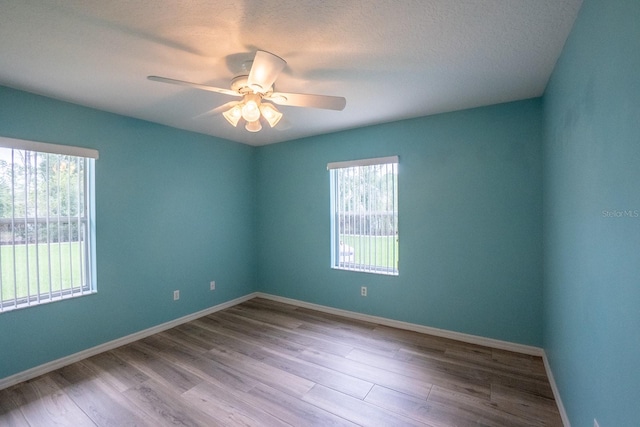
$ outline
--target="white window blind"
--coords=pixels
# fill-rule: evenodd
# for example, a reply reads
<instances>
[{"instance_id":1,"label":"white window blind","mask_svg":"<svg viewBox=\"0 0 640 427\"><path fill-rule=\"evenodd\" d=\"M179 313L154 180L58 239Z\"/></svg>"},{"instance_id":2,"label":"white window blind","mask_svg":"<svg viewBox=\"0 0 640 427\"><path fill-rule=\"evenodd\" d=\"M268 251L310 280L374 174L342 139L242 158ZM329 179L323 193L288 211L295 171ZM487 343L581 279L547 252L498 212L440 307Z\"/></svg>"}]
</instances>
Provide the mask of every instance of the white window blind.
<instances>
[{"instance_id":1,"label":"white window blind","mask_svg":"<svg viewBox=\"0 0 640 427\"><path fill-rule=\"evenodd\" d=\"M330 172L331 201L331 268L383 274L397 275L399 262L398 243L398 156L330 163L326 166Z\"/></svg>"},{"instance_id":2,"label":"white window blind","mask_svg":"<svg viewBox=\"0 0 640 427\"><path fill-rule=\"evenodd\" d=\"M0 311L4 311L86 294L94 292L94 281L92 241L93 168L99 152L90 149L5 138L0 137Z\"/></svg>"}]
</instances>

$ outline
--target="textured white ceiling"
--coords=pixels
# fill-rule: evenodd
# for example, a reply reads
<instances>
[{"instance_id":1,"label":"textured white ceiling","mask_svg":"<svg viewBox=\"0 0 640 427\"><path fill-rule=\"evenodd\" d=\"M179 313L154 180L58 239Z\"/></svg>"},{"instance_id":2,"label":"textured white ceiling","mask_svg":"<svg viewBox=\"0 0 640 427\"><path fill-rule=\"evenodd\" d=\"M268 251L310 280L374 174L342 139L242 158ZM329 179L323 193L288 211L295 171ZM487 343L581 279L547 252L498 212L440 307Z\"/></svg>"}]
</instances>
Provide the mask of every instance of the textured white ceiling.
<instances>
[{"instance_id":1,"label":"textured white ceiling","mask_svg":"<svg viewBox=\"0 0 640 427\"><path fill-rule=\"evenodd\" d=\"M217 0L0 0L0 84L95 108L254 145L261 145L366 125L541 96L583 0ZM227 88L246 60L252 59L256 49L266 50L284 58L289 63L275 84L278 91L345 96L348 106L341 112L280 106L287 123L255 133L230 126L221 115L202 114L235 98L220 94L145 80L147 75L157 75Z\"/></svg>"}]
</instances>

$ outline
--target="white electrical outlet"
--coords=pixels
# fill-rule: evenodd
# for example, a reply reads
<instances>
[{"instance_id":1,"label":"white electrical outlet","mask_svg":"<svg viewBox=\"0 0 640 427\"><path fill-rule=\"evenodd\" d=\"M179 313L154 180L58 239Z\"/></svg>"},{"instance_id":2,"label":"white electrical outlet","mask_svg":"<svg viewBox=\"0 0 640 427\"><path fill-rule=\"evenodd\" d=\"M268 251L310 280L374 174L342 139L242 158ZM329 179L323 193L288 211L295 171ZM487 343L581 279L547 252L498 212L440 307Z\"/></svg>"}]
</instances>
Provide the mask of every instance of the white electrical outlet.
<instances>
[{"instance_id":1,"label":"white electrical outlet","mask_svg":"<svg viewBox=\"0 0 640 427\"><path fill-rule=\"evenodd\" d=\"M179 290L175 290L173 293L173 298L174 302L175 300L179 300L180 296Z\"/></svg>"},{"instance_id":2,"label":"white electrical outlet","mask_svg":"<svg viewBox=\"0 0 640 427\"><path fill-rule=\"evenodd\" d=\"M215 290L215 285L216 287L215 281L211 281L210 284L210 290Z\"/></svg>"},{"instance_id":3,"label":"white electrical outlet","mask_svg":"<svg viewBox=\"0 0 640 427\"><path fill-rule=\"evenodd\" d=\"M361 289L361 296L366 297L367 295L367 288L366 286L362 286Z\"/></svg>"}]
</instances>

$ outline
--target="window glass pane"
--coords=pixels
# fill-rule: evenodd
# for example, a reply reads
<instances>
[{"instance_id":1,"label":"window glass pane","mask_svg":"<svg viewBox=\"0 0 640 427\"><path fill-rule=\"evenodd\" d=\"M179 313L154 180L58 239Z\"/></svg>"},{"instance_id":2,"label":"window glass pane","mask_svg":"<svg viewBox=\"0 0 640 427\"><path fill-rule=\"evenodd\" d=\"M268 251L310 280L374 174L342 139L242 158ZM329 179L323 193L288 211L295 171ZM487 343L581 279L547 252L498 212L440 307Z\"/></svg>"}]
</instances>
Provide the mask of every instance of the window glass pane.
<instances>
[{"instance_id":1,"label":"window glass pane","mask_svg":"<svg viewBox=\"0 0 640 427\"><path fill-rule=\"evenodd\" d=\"M86 294L93 291L90 261L90 212L89 175L92 171L93 159L67 155L0 147L0 311Z\"/></svg>"},{"instance_id":2,"label":"window glass pane","mask_svg":"<svg viewBox=\"0 0 640 427\"><path fill-rule=\"evenodd\" d=\"M331 169L332 255L331 267L335 268L376 273L398 275L398 253L397 162L348 166L340 162L340 167ZM360 161L355 163L372 163L369 161Z\"/></svg>"}]
</instances>

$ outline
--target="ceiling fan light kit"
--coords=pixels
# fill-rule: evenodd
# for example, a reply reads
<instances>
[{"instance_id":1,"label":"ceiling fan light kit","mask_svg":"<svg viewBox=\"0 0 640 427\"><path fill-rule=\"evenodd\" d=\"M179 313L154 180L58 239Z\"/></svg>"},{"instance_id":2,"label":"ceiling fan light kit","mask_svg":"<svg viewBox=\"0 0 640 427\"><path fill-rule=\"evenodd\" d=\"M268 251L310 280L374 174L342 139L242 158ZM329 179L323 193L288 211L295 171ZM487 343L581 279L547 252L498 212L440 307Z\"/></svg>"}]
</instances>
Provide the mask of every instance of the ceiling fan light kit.
<instances>
[{"instance_id":1,"label":"ceiling fan light kit","mask_svg":"<svg viewBox=\"0 0 640 427\"><path fill-rule=\"evenodd\" d=\"M224 118L236 128L241 118L245 120L245 129L250 132L257 132L262 129L261 118L265 120L273 129L284 115L271 103L262 100L268 100L278 105L327 109L339 111L343 110L346 105L346 99L342 97L320 95L274 92L273 84L286 65L286 61L275 55L265 51L257 51L248 74L235 77L231 83L231 90L157 76L148 76L149 80L191 87L233 96L242 97L242 101L240 101L222 113Z\"/></svg>"}]
</instances>

